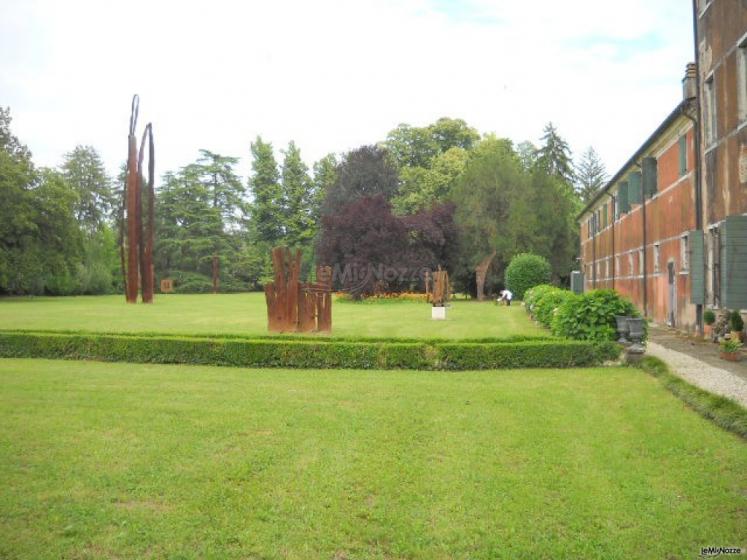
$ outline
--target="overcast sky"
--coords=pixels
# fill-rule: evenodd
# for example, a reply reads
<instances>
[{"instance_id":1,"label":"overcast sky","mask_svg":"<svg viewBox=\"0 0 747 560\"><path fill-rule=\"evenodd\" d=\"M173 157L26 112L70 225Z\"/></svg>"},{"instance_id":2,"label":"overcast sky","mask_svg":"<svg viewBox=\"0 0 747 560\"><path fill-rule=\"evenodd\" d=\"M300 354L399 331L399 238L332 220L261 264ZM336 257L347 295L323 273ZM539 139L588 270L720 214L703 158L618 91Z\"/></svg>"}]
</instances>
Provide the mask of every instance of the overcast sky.
<instances>
[{"instance_id":1,"label":"overcast sky","mask_svg":"<svg viewBox=\"0 0 747 560\"><path fill-rule=\"evenodd\" d=\"M14 133L33 150L36 163L53 167L77 144L93 144L113 174L125 156L131 94L141 94L140 127L152 120L156 141L158 175L192 162L201 148L241 158L239 173L248 175L250 142L259 134L279 151L294 138L308 164L324 155L379 141L400 122L423 126L442 116L462 118L480 131L537 143L545 123L552 120L577 155L593 144L613 174L679 102L686 63L693 59L691 2L680 0L575 0L469 1L431 0L167 1L1 0L0 5L0 105L11 107Z\"/></svg>"}]
</instances>

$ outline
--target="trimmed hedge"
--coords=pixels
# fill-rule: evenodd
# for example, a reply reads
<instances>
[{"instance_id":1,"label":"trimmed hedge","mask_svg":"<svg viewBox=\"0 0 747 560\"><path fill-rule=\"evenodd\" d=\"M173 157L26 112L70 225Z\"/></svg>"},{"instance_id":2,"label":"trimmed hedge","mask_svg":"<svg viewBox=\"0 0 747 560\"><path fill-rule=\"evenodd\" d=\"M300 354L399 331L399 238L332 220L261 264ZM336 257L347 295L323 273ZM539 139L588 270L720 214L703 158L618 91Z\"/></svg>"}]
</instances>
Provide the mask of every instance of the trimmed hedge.
<instances>
[{"instance_id":1,"label":"trimmed hedge","mask_svg":"<svg viewBox=\"0 0 747 560\"><path fill-rule=\"evenodd\" d=\"M385 369L442 369L455 370L530 367L548 367L557 368L597 365L620 355L616 344L553 340L496 343L362 342L291 340L263 340L184 337L142 336L0 332L0 357L83 359L145 363L175 363L253 367Z\"/></svg>"},{"instance_id":2,"label":"trimmed hedge","mask_svg":"<svg viewBox=\"0 0 747 560\"><path fill-rule=\"evenodd\" d=\"M685 381L681 378L671 373L666 363L655 357L647 356L638 365L642 370L659 379L666 388L692 408L703 416L711 420L721 427L747 439L747 410L738 403L730 399L707 392Z\"/></svg>"}]
</instances>

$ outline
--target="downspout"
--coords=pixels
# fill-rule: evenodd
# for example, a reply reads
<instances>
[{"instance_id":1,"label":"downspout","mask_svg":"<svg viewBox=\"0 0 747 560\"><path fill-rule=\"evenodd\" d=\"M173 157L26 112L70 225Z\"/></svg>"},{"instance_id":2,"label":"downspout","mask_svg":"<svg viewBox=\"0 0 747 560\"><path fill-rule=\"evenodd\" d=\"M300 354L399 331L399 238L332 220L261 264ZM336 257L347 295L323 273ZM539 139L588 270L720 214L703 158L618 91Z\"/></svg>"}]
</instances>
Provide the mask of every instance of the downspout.
<instances>
[{"instance_id":1,"label":"downspout","mask_svg":"<svg viewBox=\"0 0 747 560\"><path fill-rule=\"evenodd\" d=\"M643 191L643 187L641 183L642 216L643 237L642 241L643 249L643 260L642 283L643 293L642 291L643 301L644 317L648 318L647 297L647 231L646 208L646 196Z\"/></svg>"},{"instance_id":2,"label":"downspout","mask_svg":"<svg viewBox=\"0 0 747 560\"><path fill-rule=\"evenodd\" d=\"M696 116L694 120L688 113L684 114L694 122L695 161L694 163L695 183L695 216L696 230L703 230L702 169L701 154L701 129L700 125L702 121L701 106L701 91L699 57L699 42L698 25L697 0L693 0L693 23L695 63L695 79L696 87L695 96ZM703 320L704 304L696 304L696 324L698 333L701 337L704 332L704 324ZM705 252L704 246L703 273L704 282L707 276ZM704 286L704 299L705 297L705 284Z\"/></svg>"},{"instance_id":3,"label":"downspout","mask_svg":"<svg viewBox=\"0 0 747 560\"><path fill-rule=\"evenodd\" d=\"M592 289L596 289L597 280L596 277L596 271L597 267L596 258L596 222L595 224L596 218L594 217L591 222L594 223L593 232L591 239L592 243ZM594 216L596 214L591 214Z\"/></svg>"},{"instance_id":4,"label":"downspout","mask_svg":"<svg viewBox=\"0 0 747 560\"><path fill-rule=\"evenodd\" d=\"M615 197L607 192L607 194L612 202L612 212L610 213L611 219L611 262L612 275L611 280L611 290L615 288L616 267L615 265L616 261L615 248L615 217L616 219L615 210Z\"/></svg>"}]
</instances>

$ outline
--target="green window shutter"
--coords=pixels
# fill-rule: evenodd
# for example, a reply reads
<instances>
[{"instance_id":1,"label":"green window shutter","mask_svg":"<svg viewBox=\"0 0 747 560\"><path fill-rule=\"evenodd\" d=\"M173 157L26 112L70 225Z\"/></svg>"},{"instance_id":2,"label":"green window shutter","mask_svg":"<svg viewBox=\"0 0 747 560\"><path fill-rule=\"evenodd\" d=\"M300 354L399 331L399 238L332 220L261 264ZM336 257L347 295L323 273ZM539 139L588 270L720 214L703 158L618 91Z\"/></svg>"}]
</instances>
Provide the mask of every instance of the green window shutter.
<instances>
[{"instance_id":1,"label":"green window shutter","mask_svg":"<svg viewBox=\"0 0 747 560\"><path fill-rule=\"evenodd\" d=\"M629 204L642 204L642 180L641 173L636 171L629 174L628 178L628 182L629 186L628 188Z\"/></svg>"},{"instance_id":2,"label":"green window shutter","mask_svg":"<svg viewBox=\"0 0 747 560\"><path fill-rule=\"evenodd\" d=\"M691 287L691 296L690 301L694 304L705 304L705 271L704 248L704 236L702 230L693 230L688 233L689 252L689 271Z\"/></svg>"},{"instance_id":3,"label":"green window shutter","mask_svg":"<svg viewBox=\"0 0 747 560\"><path fill-rule=\"evenodd\" d=\"M687 148L686 135L682 135L679 140L679 160L680 174L681 176L687 173Z\"/></svg>"},{"instance_id":4,"label":"green window shutter","mask_svg":"<svg viewBox=\"0 0 747 560\"><path fill-rule=\"evenodd\" d=\"M643 189L645 196L652 197L657 191L658 186L657 183L657 159L653 157L645 157L642 161L642 175Z\"/></svg>"},{"instance_id":5,"label":"green window shutter","mask_svg":"<svg viewBox=\"0 0 747 560\"><path fill-rule=\"evenodd\" d=\"M621 214L626 213L630 211L630 207L628 193L628 181L623 181L619 183L618 191L619 201L619 206Z\"/></svg>"},{"instance_id":6,"label":"green window shutter","mask_svg":"<svg viewBox=\"0 0 747 560\"><path fill-rule=\"evenodd\" d=\"M726 218L721 229L721 300L722 306L732 309L747 309L747 216L734 215Z\"/></svg>"},{"instance_id":7,"label":"green window shutter","mask_svg":"<svg viewBox=\"0 0 747 560\"><path fill-rule=\"evenodd\" d=\"M679 140L679 173L681 177L687 173L687 152L686 135L682 135Z\"/></svg>"},{"instance_id":8,"label":"green window shutter","mask_svg":"<svg viewBox=\"0 0 747 560\"><path fill-rule=\"evenodd\" d=\"M608 205L605 203L603 207L602 218L602 228L606 227L608 223Z\"/></svg>"}]
</instances>

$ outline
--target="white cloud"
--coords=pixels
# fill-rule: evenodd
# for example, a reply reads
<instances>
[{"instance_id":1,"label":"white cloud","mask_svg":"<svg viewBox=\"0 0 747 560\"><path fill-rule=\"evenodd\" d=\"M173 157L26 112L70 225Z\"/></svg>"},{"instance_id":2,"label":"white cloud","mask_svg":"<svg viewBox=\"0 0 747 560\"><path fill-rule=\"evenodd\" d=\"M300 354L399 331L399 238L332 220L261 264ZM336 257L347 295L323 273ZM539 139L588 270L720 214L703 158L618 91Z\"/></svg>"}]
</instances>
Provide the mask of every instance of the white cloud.
<instances>
[{"instance_id":1,"label":"white cloud","mask_svg":"<svg viewBox=\"0 0 747 560\"><path fill-rule=\"evenodd\" d=\"M32 148L39 163L53 166L78 143L92 144L102 153L112 173L124 158L130 97L135 91L141 95L141 122L154 121L159 174L191 162L200 148L242 157L241 173L248 173L249 142L259 133L279 150L294 138L309 163L330 151L338 152L382 139L400 121L422 126L442 116L461 117L481 131L536 142L546 121L552 120L578 153L592 143L614 173L679 101L681 76L693 55L690 6L677 0L616 2L612 0L525 0L521 2L427 0L375 1L172 2L139 0L127 3L38 0L6 0L0 7L0 104L11 106L16 134Z\"/></svg>"}]
</instances>

